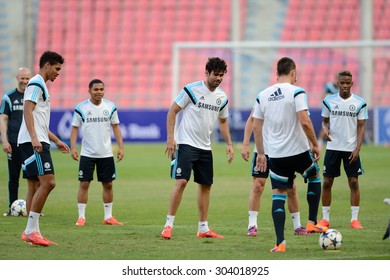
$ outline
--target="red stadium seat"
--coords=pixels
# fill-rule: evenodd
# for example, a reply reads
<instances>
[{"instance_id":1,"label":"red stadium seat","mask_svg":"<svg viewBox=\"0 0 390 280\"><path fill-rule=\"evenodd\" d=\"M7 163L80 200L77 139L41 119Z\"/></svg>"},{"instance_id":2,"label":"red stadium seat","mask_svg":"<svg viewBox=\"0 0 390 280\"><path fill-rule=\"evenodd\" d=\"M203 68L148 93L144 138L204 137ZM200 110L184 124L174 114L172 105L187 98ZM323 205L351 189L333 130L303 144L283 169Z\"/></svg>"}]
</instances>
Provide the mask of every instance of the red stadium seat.
<instances>
[{"instance_id":1,"label":"red stadium seat","mask_svg":"<svg viewBox=\"0 0 390 280\"><path fill-rule=\"evenodd\" d=\"M63 53L68 64L76 64L76 67L64 66L63 80L53 84L53 89L59 91L73 84L76 89L70 99L75 100L86 92L86 85L93 76L98 75L110 82L110 89L115 89L120 102L124 98L123 104L127 106L159 106L171 98L171 78L172 43L179 41L226 41L230 40L231 24L231 11L230 0L221 5L220 1L213 0L207 1L207 10L202 2L190 0L146 0L132 1L114 0L110 1L94 0L75 1L52 0L39 2L39 18L36 31L35 60L40 56L41 52L49 48ZM303 0L286 1L285 19L279 38L284 41L297 40L355 40L360 38L360 22L359 0L333 0L325 1ZM320 89L327 79L345 67L356 70L358 66L357 61L351 61L341 50L317 49L313 51L287 50L298 59L300 64L305 63L305 68L310 69L319 74L311 79L301 79L302 86L316 96L309 102L316 102L321 94ZM181 53L181 67L180 86L203 77L198 69L204 68L204 61L212 51L205 50L192 52L186 50ZM384 40L390 38L390 6L386 0L375 0L374 5L374 38ZM382 88L387 87L386 81L390 79L389 59L383 57L384 64L375 63L375 73L381 73L378 79ZM245 28L245 18L250 15L246 10L247 1L240 1L244 19L243 28ZM146 102L146 98L157 95L162 97L158 101ZM61 100L56 100L54 106L64 107ZM133 99L126 98L128 93L132 93ZM279 50L279 54L285 54L284 50ZM146 75L144 65L148 66ZM121 79L123 71L126 77Z\"/></svg>"}]
</instances>

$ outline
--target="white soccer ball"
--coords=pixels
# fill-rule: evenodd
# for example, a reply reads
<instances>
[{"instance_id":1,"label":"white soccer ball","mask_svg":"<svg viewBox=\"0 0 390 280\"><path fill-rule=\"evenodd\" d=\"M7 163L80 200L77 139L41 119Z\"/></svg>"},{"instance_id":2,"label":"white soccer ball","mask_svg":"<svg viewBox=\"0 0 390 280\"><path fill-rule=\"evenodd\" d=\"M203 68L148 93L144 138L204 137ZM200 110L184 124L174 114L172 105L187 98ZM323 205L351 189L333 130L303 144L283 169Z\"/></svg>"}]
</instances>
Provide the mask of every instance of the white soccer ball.
<instances>
[{"instance_id":1,"label":"white soccer ball","mask_svg":"<svg viewBox=\"0 0 390 280\"><path fill-rule=\"evenodd\" d=\"M322 249L327 250L336 250L340 248L342 244L342 236L340 232L338 230L334 229L328 229L326 232L322 233L321 234L319 238L319 244Z\"/></svg>"},{"instance_id":2,"label":"white soccer ball","mask_svg":"<svg viewBox=\"0 0 390 280\"><path fill-rule=\"evenodd\" d=\"M14 201L11 206L11 216L27 216L26 204L25 200L19 199L15 201Z\"/></svg>"}]
</instances>

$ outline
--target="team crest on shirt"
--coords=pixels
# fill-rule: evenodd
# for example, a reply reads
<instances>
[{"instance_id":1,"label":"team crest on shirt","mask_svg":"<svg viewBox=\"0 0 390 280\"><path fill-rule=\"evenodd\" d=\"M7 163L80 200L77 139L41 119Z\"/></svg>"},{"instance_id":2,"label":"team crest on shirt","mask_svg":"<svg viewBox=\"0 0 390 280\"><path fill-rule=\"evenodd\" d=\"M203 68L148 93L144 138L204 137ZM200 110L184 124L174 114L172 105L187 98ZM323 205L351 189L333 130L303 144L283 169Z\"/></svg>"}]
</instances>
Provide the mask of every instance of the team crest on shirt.
<instances>
[{"instance_id":1,"label":"team crest on shirt","mask_svg":"<svg viewBox=\"0 0 390 280\"><path fill-rule=\"evenodd\" d=\"M109 111L108 110L104 110L103 113L104 116L108 116L109 115Z\"/></svg>"},{"instance_id":2,"label":"team crest on shirt","mask_svg":"<svg viewBox=\"0 0 390 280\"><path fill-rule=\"evenodd\" d=\"M218 106L221 105L221 99L219 97L216 101L216 103Z\"/></svg>"},{"instance_id":3,"label":"team crest on shirt","mask_svg":"<svg viewBox=\"0 0 390 280\"><path fill-rule=\"evenodd\" d=\"M355 111L356 109L357 108L353 105L350 105L349 108L350 111Z\"/></svg>"}]
</instances>

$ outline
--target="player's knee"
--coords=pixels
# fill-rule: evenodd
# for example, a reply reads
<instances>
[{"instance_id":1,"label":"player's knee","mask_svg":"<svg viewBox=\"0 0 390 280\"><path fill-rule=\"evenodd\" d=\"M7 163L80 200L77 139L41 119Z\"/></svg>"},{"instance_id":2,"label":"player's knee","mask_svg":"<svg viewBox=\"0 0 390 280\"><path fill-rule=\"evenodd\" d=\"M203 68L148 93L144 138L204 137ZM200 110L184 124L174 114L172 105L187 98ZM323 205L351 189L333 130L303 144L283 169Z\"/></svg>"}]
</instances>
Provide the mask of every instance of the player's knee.
<instances>
[{"instance_id":1,"label":"player's knee","mask_svg":"<svg viewBox=\"0 0 390 280\"><path fill-rule=\"evenodd\" d=\"M296 188L290 188L292 189L287 189L287 192L288 198L293 199L291 198L297 197L297 193Z\"/></svg>"},{"instance_id":2,"label":"player's knee","mask_svg":"<svg viewBox=\"0 0 390 280\"><path fill-rule=\"evenodd\" d=\"M55 188L56 184L54 177L53 179L51 179L41 184L41 186L42 186L48 191L46 192L50 192Z\"/></svg>"},{"instance_id":3,"label":"player's knee","mask_svg":"<svg viewBox=\"0 0 390 280\"><path fill-rule=\"evenodd\" d=\"M358 181L357 177L349 177L348 179L349 185L351 189L357 189L359 188Z\"/></svg>"},{"instance_id":4,"label":"player's knee","mask_svg":"<svg viewBox=\"0 0 390 280\"><path fill-rule=\"evenodd\" d=\"M112 190L113 184L112 182L106 182L102 184L104 189L107 190Z\"/></svg>"},{"instance_id":5,"label":"player's knee","mask_svg":"<svg viewBox=\"0 0 390 280\"><path fill-rule=\"evenodd\" d=\"M179 179L177 180L176 181L176 187L182 189L183 189L187 186L188 182L187 180L183 179Z\"/></svg>"},{"instance_id":6,"label":"player's knee","mask_svg":"<svg viewBox=\"0 0 390 280\"><path fill-rule=\"evenodd\" d=\"M265 183L265 179L261 178L259 178L255 180L253 186L253 191L258 194L261 195L264 190Z\"/></svg>"},{"instance_id":7,"label":"player's knee","mask_svg":"<svg viewBox=\"0 0 390 280\"><path fill-rule=\"evenodd\" d=\"M331 189L333 184L333 178L324 177L323 184L322 188L326 191Z\"/></svg>"}]
</instances>

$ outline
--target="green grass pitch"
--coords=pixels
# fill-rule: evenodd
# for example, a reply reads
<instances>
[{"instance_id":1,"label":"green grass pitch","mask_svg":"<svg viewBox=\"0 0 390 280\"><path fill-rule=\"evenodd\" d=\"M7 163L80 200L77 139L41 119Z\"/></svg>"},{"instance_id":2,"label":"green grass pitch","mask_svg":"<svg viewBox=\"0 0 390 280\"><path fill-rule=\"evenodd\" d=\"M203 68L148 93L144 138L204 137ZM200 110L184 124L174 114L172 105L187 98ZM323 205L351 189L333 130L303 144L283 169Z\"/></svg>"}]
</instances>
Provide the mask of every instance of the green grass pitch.
<instances>
[{"instance_id":1,"label":"green grass pitch","mask_svg":"<svg viewBox=\"0 0 390 280\"><path fill-rule=\"evenodd\" d=\"M172 240L164 240L160 237L165 221L170 193L175 181L169 178L170 161L164 156L165 144L127 144L125 154L125 159L117 164L118 177L114 184L114 203L113 214L126 225L122 227L108 226L103 225L102 186L95 180L91 184L86 212L87 223L85 227L76 227L78 182L77 177L78 163L72 160L70 155L64 155L57 151L52 151L56 175L57 184L47 201L40 222L41 232L49 239L55 241L59 245L46 248L25 244L20 238L26 224L26 217L0 217L0 241L1 251L0 260L107 260L198 260L202 259L219 260L390 260L390 241L382 239L390 214L390 207L383 203L383 199L390 196L389 182L388 178L390 162L389 149L385 147L363 146L361 154L365 174L360 177L361 203L359 218L364 226L364 230L352 230L349 226L350 220L349 189L345 175L335 179L331 212L331 226L342 233L344 242L340 250L333 252L323 251L318 244L319 235L303 236L294 236L290 215L287 213L285 231L287 243L287 252L283 254L272 254L268 251L276 244L271 214L271 189L268 181L262 197L260 213L258 218L259 230L257 238L246 237L247 223L247 206L251 183L248 163L242 160L239 145L235 145L235 159L231 165L226 164L225 145L213 143L215 176L211 196L209 215L209 226L226 237L218 240L196 238L198 217L196 200L197 186L192 180L188 185L177 215ZM0 162L0 211L6 211L8 197L6 155ZM298 173L297 180L300 202L302 224L306 224L307 216L306 187ZM22 178L19 198L25 199L26 191L26 181ZM318 219L322 217L321 206ZM322 156L320 163L322 169Z\"/></svg>"}]
</instances>

